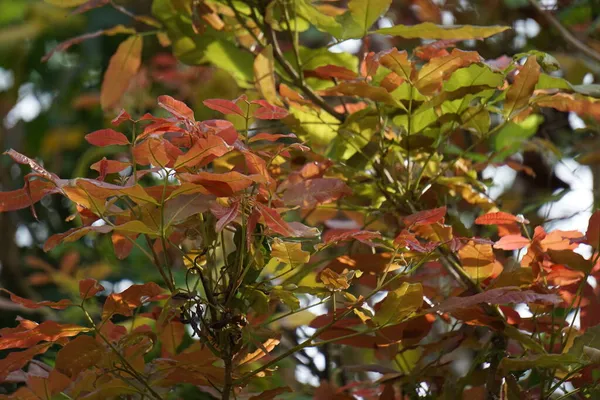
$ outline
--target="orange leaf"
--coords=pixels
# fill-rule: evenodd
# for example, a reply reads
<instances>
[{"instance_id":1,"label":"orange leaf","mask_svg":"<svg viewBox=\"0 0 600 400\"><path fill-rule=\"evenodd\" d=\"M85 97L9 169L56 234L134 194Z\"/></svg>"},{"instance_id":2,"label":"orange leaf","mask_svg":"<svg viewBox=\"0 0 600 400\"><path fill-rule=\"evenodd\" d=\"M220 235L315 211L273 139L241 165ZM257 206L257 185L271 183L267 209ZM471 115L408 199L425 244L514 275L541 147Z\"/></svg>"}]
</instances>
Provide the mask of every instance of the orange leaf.
<instances>
[{"instance_id":1,"label":"orange leaf","mask_svg":"<svg viewBox=\"0 0 600 400\"><path fill-rule=\"evenodd\" d=\"M83 371L97 364L102 358L106 350L103 346L98 343L93 337L85 335L81 335L68 343L59 351L56 357L56 369L72 378L76 377Z\"/></svg>"},{"instance_id":2,"label":"orange leaf","mask_svg":"<svg viewBox=\"0 0 600 400\"><path fill-rule=\"evenodd\" d=\"M103 129L90 133L85 136L86 141L92 145L100 147L116 145L128 145L129 141L127 137L122 133L116 131L112 129Z\"/></svg>"},{"instance_id":3,"label":"orange leaf","mask_svg":"<svg viewBox=\"0 0 600 400\"><path fill-rule=\"evenodd\" d=\"M405 51L399 51L395 48L378 54L380 63L394 72L400 79L409 81L412 79L415 72L413 66L411 62L408 58L408 53Z\"/></svg>"},{"instance_id":4,"label":"orange leaf","mask_svg":"<svg viewBox=\"0 0 600 400\"><path fill-rule=\"evenodd\" d=\"M484 225L506 225L511 224L517 222L521 222L521 220L515 216L511 214L503 212L493 212L495 213L490 213L483 215L479 217L475 220L475 224Z\"/></svg>"},{"instance_id":5,"label":"orange leaf","mask_svg":"<svg viewBox=\"0 0 600 400\"><path fill-rule=\"evenodd\" d=\"M324 65L316 68L312 73L318 77L322 79L330 79L351 80L355 79L359 76L355 72L343 67L335 65Z\"/></svg>"},{"instance_id":6,"label":"orange leaf","mask_svg":"<svg viewBox=\"0 0 600 400\"><path fill-rule=\"evenodd\" d=\"M273 231L283 236L290 237L294 236L294 230L290 227L288 223L283 220L277 211L273 209L263 205L259 203L256 206L258 211L265 221L265 224Z\"/></svg>"},{"instance_id":7,"label":"orange leaf","mask_svg":"<svg viewBox=\"0 0 600 400\"><path fill-rule=\"evenodd\" d=\"M177 169L184 167L204 166L218 157L222 156L227 153L232 149L221 137L214 135L210 135L206 138L201 138L184 154L178 157L174 164L174 168Z\"/></svg>"},{"instance_id":8,"label":"orange leaf","mask_svg":"<svg viewBox=\"0 0 600 400\"><path fill-rule=\"evenodd\" d=\"M476 52L463 51L458 49L454 49L450 55L433 59L421 68L418 74L418 79L415 83L415 87L423 94L427 95L432 94L441 88L444 80L450 77L455 70L481 61L480 55Z\"/></svg>"},{"instance_id":9,"label":"orange leaf","mask_svg":"<svg viewBox=\"0 0 600 400\"><path fill-rule=\"evenodd\" d=\"M33 346L43 341L50 342L55 342L62 338L75 336L82 332L88 331L91 329L71 324L60 324L54 321L45 321L38 325L35 325L32 329L3 334L0 340L0 350L15 348L25 348Z\"/></svg>"},{"instance_id":10,"label":"orange leaf","mask_svg":"<svg viewBox=\"0 0 600 400\"><path fill-rule=\"evenodd\" d=\"M509 118L527 107L532 96L540 75L540 67L535 56L530 56L521 68L516 76L514 81L506 93L506 100L504 106L504 114Z\"/></svg>"},{"instance_id":11,"label":"orange leaf","mask_svg":"<svg viewBox=\"0 0 600 400\"><path fill-rule=\"evenodd\" d=\"M177 118L181 120L185 120L194 121L194 114L192 110L184 103L175 99L170 96L166 95L158 96L158 105L162 108L166 110L172 115Z\"/></svg>"},{"instance_id":12,"label":"orange leaf","mask_svg":"<svg viewBox=\"0 0 600 400\"><path fill-rule=\"evenodd\" d=\"M351 190L341 179L327 178L316 178L297 183L289 187L285 192L282 199L287 205L296 206L300 206L304 208L312 208L318 205L332 202L337 200L346 195L352 194Z\"/></svg>"},{"instance_id":13,"label":"orange leaf","mask_svg":"<svg viewBox=\"0 0 600 400\"><path fill-rule=\"evenodd\" d=\"M46 352L52 345L52 343L42 343L44 344L39 344L22 351L9 353L7 357L3 359L0 359L0 382L5 380L6 377L12 372L20 369L26 365L35 356Z\"/></svg>"},{"instance_id":14,"label":"orange leaf","mask_svg":"<svg viewBox=\"0 0 600 400\"><path fill-rule=\"evenodd\" d=\"M438 222L443 223L447 210L446 206L429 210L425 210L408 216L403 219L404 223L408 226L419 225L430 225Z\"/></svg>"},{"instance_id":15,"label":"orange leaf","mask_svg":"<svg viewBox=\"0 0 600 400\"><path fill-rule=\"evenodd\" d=\"M478 244L471 240L469 243L459 250L459 256L461 260L463 268L471 278L475 279L478 282L484 280L492 275L494 268L495 259L491 245L487 244Z\"/></svg>"},{"instance_id":16,"label":"orange leaf","mask_svg":"<svg viewBox=\"0 0 600 400\"><path fill-rule=\"evenodd\" d=\"M497 249L510 250L514 250L524 248L530 244L530 240L520 235L508 235L503 237L495 243L493 247Z\"/></svg>"},{"instance_id":17,"label":"orange leaf","mask_svg":"<svg viewBox=\"0 0 600 400\"><path fill-rule=\"evenodd\" d=\"M104 305L102 315L102 320L109 318L113 315L118 314L126 316L131 316L133 310L146 302L155 300L160 295L163 293L163 289L155 283L151 282L141 285L133 285L121 293L112 293L107 299Z\"/></svg>"},{"instance_id":18,"label":"orange leaf","mask_svg":"<svg viewBox=\"0 0 600 400\"><path fill-rule=\"evenodd\" d=\"M235 171L219 174L217 173L201 172L194 174L181 174L181 178L190 182L201 184L211 193L220 197L229 197L253 184L258 180L261 181L260 177L256 175L248 176Z\"/></svg>"},{"instance_id":19,"label":"orange leaf","mask_svg":"<svg viewBox=\"0 0 600 400\"><path fill-rule=\"evenodd\" d=\"M103 109L107 109L113 107L119 102L129 86L132 79L137 73L141 64L141 60L143 41L142 36L131 36L119 45L115 53L111 58L102 83L100 101Z\"/></svg>"}]
</instances>

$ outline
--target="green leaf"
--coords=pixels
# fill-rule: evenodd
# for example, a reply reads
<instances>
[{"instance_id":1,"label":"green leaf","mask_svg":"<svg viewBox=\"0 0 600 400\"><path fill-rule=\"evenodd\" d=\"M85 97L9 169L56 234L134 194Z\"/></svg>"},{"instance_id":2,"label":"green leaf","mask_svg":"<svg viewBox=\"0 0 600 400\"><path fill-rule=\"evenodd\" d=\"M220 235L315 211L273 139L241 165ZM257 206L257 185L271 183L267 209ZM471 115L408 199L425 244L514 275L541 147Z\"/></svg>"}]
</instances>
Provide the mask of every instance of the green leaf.
<instances>
[{"instance_id":1,"label":"green leaf","mask_svg":"<svg viewBox=\"0 0 600 400\"><path fill-rule=\"evenodd\" d=\"M379 123L379 117L370 110L361 110L361 111L351 114L339 129L338 134L335 139L331 142L327 156L328 157L336 160L345 161L349 159L361 149L367 145L377 130Z\"/></svg>"},{"instance_id":2,"label":"green leaf","mask_svg":"<svg viewBox=\"0 0 600 400\"><path fill-rule=\"evenodd\" d=\"M223 40L216 40L207 45L204 60L230 73L236 81L240 87L249 88L253 86L254 78L253 64L254 60L252 54L241 49L231 42Z\"/></svg>"},{"instance_id":3,"label":"green leaf","mask_svg":"<svg viewBox=\"0 0 600 400\"><path fill-rule=\"evenodd\" d=\"M401 322L407 317L420 308L423 302L423 289L421 284L412 284L405 282L398 289L389 292L383 301L373 320L380 325L393 325Z\"/></svg>"},{"instance_id":4,"label":"green leaf","mask_svg":"<svg viewBox=\"0 0 600 400\"><path fill-rule=\"evenodd\" d=\"M90 0L44 0L45 2L55 6L67 8L81 5L85 3Z\"/></svg>"},{"instance_id":5,"label":"green leaf","mask_svg":"<svg viewBox=\"0 0 600 400\"><path fill-rule=\"evenodd\" d=\"M350 0L348 7L349 11L337 19L342 27L341 38L346 39L363 37L367 35L368 31L378 18L386 12L391 4L391 0Z\"/></svg>"},{"instance_id":6,"label":"green leaf","mask_svg":"<svg viewBox=\"0 0 600 400\"><path fill-rule=\"evenodd\" d=\"M311 146L321 147L325 147L329 145L331 141L335 139L339 126L339 121L334 117L321 109L317 110L306 107L300 108L290 107L290 114L285 120L286 125L296 133L301 139L309 142Z\"/></svg>"},{"instance_id":7,"label":"green leaf","mask_svg":"<svg viewBox=\"0 0 600 400\"><path fill-rule=\"evenodd\" d=\"M451 92L464 87L475 86L486 86L492 88L496 88L502 86L504 79L503 74L492 71L489 66L482 64L472 64L470 66L456 70L444 84L444 91L448 91Z\"/></svg>"},{"instance_id":8,"label":"green leaf","mask_svg":"<svg viewBox=\"0 0 600 400\"><path fill-rule=\"evenodd\" d=\"M528 117L523 121L518 123L512 122L507 123L505 127L501 129L495 137L494 146L497 151L509 151L518 146L536 133L539 126L543 121L543 117L534 113Z\"/></svg>"},{"instance_id":9,"label":"green leaf","mask_svg":"<svg viewBox=\"0 0 600 400\"><path fill-rule=\"evenodd\" d=\"M419 24L410 26L402 25L397 25L393 27L379 29L374 32L376 33L401 37L408 39L459 40L482 39L486 38L510 29L508 26L472 26L468 25L464 26L442 26L427 22Z\"/></svg>"},{"instance_id":10,"label":"green leaf","mask_svg":"<svg viewBox=\"0 0 600 400\"><path fill-rule=\"evenodd\" d=\"M585 363L580 358L570 354L542 354L540 355L527 356L519 358L503 358L500 364L500 370L504 372L528 370L535 368L556 368L566 372L573 371L578 366Z\"/></svg>"}]
</instances>

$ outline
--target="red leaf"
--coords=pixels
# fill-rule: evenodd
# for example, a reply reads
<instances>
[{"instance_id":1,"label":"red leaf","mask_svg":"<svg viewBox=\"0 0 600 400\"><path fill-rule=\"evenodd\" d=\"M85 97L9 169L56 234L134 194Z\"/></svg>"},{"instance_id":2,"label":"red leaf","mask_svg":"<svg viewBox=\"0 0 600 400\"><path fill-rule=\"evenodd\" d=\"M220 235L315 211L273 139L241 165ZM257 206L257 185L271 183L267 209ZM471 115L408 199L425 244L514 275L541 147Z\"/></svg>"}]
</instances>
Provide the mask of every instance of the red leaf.
<instances>
[{"instance_id":1,"label":"red leaf","mask_svg":"<svg viewBox=\"0 0 600 400\"><path fill-rule=\"evenodd\" d=\"M266 224L272 231L286 237L294 237L294 231L281 217L277 211L273 209L259 203L255 206L259 212L264 219Z\"/></svg>"},{"instance_id":2,"label":"red leaf","mask_svg":"<svg viewBox=\"0 0 600 400\"><path fill-rule=\"evenodd\" d=\"M163 95L158 97L158 105L180 120L185 120L194 121L194 113L186 104L167 95Z\"/></svg>"},{"instance_id":3,"label":"red leaf","mask_svg":"<svg viewBox=\"0 0 600 400\"><path fill-rule=\"evenodd\" d=\"M443 207L422 211L408 216L403 219L404 223L408 226L419 225L430 225L439 222L443 223L445 215L447 210L446 206Z\"/></svg>"},{"instance_id":4,"label":"red leaf","mask_svg":"<svg viewBox=\"0 0 600 400\"><path fill-rule=\"evenodd\" d=\"M503 237L495 243L493 247L497 249L509 250L513 250L520 249L526 247L531 243L529 239L524 237L520 235L508 235Z\"/></svg>"},{"instance_id":5,"label":"red leaf","mask_svg":"<svg viewBox=\"0 0 600 400\"><path fill-rule=\"evenodd\" d=\"M90 169L98 171L102 175L117 173L122 171L131 166L131 164L127 162L123 162L114 160L108 160L104 157L103 159L91 165Z\"/></svg>"},{"instance_id":6,"label":"red leaf","mask_svg":"<svg viewBox=\"0 0 600 400\"><path fill-rule=\"evenodd\" d=\"M129 141L125 135L112 129L103 129L91 133L85 136L85 139L91 144L95 146L101 147L115 145L128 145Z\"/></svg>"},{"instance_id":7,"label":"red leaf","mask_svg":"<svg viewBox=\"0 0 600 400\"><path fill-rule=\"evenodd\" d=\"M52 182L57 183L61 179L55 174L50 172L45 169L38 163L34 160L12 149L10 149L3 153L10 156L17 163L25 165L29 165L32 170L37 174L51 181Z\"/></svg>"},{"instance_id":8,"label":"red leaf","mask_svg":"<svg viewBox=\"0 0 600 400\"><path fill-rule=\"evenodd\" d=\"M106 289L94 279L89 278L79 281L79 291L81 299L84 300L94 297L98 293Z\"/></svg>"},{"instance_id":9,"label":"red leaf","mask_svg":"<svg viewBox=\"0 0 600 400\"><path fill-rule=\"evenodd\" d=\"M99 226L86 226L74 228L62 233L51 235L46 241L43 248L46 253L61 243L65 242L69 243L78 240L84 236L91 232L106 233L112 231L113 227L109 225L103 225Z\"/></svg>"},{"instance_id":10,"label":"red leaf","mask_svg":"<svg viewBox=\"0 0 600 400\"><path fill-rule=\"evenodd\" d=\"M305 208L312 208L320 204L328 203L337 200L342 197L352 193L351 189L341 180L332 178L316 178L297 183L289 187L285 192L282 198L287 205L298 206Z\"/></svg>"},{"instance_id":11,"label":"red leaf","mask_svg":"<svg viewBox=\"0 0 600 400\"><path fill-rule=\"evenodd\" d=\"M256 100L251 103L260 105L260 108L255 111L254 116L255 118L265 120L275 120L284 118L288 115L288 111L284 109L270 104L264 100Z\"/></svg>"},{"instance_id":12,"label":"red leaf","mask_svg":"<svg viewBox=\"0 0 600 400\"><path fill-rule=\"evenodd\" d=\"M245 189L254 183L262 180L260 176L256 175L248 176L235 171L224 173L217 173L201 172L194 174L185 173L180 175L183 180L194 183L198 183L205 187L210 193L220 197L230 197L239 192Z\"/></svg>"},{"instance_id":13,"label":"red leaf","mask_svg":"<svg viewBox=\"0 0 600 400\"><path fill-rule=\"evenodd\" d=\"M481 225L506 225L514 223L528 223L528 221L519 218L511 214L503 212L495 212L493 213L489 213L481 216L476 219L474 223Z\"/></svg>"},{"instance_id":14,"label":"red leaf","mask_svg":"<svg viewBox=\"0 0 600 400\"><path fill-rule=\"evenodd\" d=\"M122 109L116 117L111 121L112 125L117 126L126 121L131 121L131 117L129 113L123 109Z\"/></svg>"},{"instance_id":15,"label":"red leaf","mask_svg":"<svg viewBox=\"0 0 600 400\"><path fill-rule=\"evenodd\" d=\"M219 112L225 115L237 115L245 117L245 115L239 106L232 101L228 100L220 99L208 99L203 101L203 104L207 107L211 109Z\"/></svg>"},{"instance_id":16,"label":"red leaf","mask_svg":"<svg viewBox=\"0 0 600 400\"><path fill-rule=\"evenodd\" d=\"M381 234L378 232L360 230L356 229L356 230L345 231L341 232L335 232L330 231L323 235L323 240L325 244L330 244L343 242L353 240L357 240L368 245L372 245L371 239L377 239L381 238Z\"/></svg>"},{"instance_id":17,"label":"red leaf","mask_svg":"<svg viewBox=\"0 0 600 400\"><path fill-rule=\"evenodd\" d=\"M30 180L26 183L26 187L12 191L4 192L0 192L0 212L4 212L17 210L29 207L41 200L45 196L50 194L57 193L59 189L51 182L37 179L35 180Z\"/></svg>"},{"instance_id":18,"label":"red leaf","mask_svg":"<svg viewBox=\"0 0 600 400\"><path fill-rule=\"evenodd\" d=\"M588 226L586 234L586 242L590 245L596 249L600 249L600 210L593 213L589 220Z\"/></svg>"},{"instance_id":19,"label":"red leaf","mask_svg":"<svg viewBox=\"0 0 600 400\"><path fill-rule=\"evenodd\" d=\"M462 297L453 297L448 299L430 311L451 312L455 310L466 309L482 303L495 304L526 303L538 301L542 301L548 303L559 304L562 300L557 294L542 294L529 290L521 291L515 287L501 287L503 288L490 289L484 292L472 296Z\"/></svg>"},{"instance_id":20,"label":"red leaf","mask_svg":"<svg viewBox=\"0 0 600 400\"><path fill-rule=\"evenodd\" d=\"M4 288L0 288L0 291L3 291L9 294L12 302L19 304L26 308L32 309L36 309L44 307L48 307L61 310L66 308L72 305L71 300L63 299L57 302L50 301L46 301L36 302L16 295Z\"/></svg>"},{"instance_id":21,"label":"red leaf","mask_svg":"<svg viewBox=\"0 0 600 400\"><path fill-rule=\"evenodd\" d=\"M220 232L230 223L236 218L239 212L240 201L235 201L228 207L224 207L216 203L211 206L210 210L218 219L216 226L216 231Z\"/></svg>"}]
</instances>

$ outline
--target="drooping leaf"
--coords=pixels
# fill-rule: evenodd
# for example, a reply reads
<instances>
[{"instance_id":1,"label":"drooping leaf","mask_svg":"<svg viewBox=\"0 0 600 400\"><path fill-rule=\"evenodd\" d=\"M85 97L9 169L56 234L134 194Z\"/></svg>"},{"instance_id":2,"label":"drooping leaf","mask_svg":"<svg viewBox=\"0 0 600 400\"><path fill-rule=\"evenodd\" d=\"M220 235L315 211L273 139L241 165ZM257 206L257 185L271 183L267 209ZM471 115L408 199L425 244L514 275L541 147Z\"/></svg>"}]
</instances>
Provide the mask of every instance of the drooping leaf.
<instances>
[{"instance_id":1,"label":"drooping leaf","mask_svg":"<svg viewBox=\"0 0 600 400\"><path fill-rule=\"evenodd\" d=\"M379 29L375 31L376 33L402 37L406 39L422 39L445 40L449 39L460 40L483 39L508 30L511 27L505 26L441 26L428 22L410 26L402 25L397 25L393 27Z\"/></svg>"},{"instance_id":2,"label":"drooping leaf","mask_svg":"<svg viewBox=\"0 0 600 400\"><path fill-rule=\"evenodd\" d=\"M265 100L274 105L282 105L282 103L277 96L277 92L275 76L275 67L273 55L273 50L271 45L267 45L256 57L253 65L255 81L255 85L258 91Z\"/></svg>"},{"instance_id":3,"label":"drooping leaf","mask_svg":"<svg viewBox=\"0 0 600 400\"><path fill-rule=\"evenodd\" d=\"M581 116L587 117L591 117L596 119L600 119L600 101L587 97L576 94L561 93L557 93L550 96L546 95L532 98L533 103L540 107L548 107L565 112L573 112Z\"/></svg>"},{"instance_id":4,"label":"drooping leaf","mask_svg":"<svg viewBox=\"0 0 600 400\"><path fill-rule=\"evenodd\" d=\"M44 307L49 307L55 309L61 310L66 308L72 305L71 301L66 299L61 300L57 302L50 301L46 301L36 302L32 300L26 299L16 295L8 290L0 287L0 291L3 291L9 294L12 302L19 304L26 308L31 309L36 309Z\"/></svg>"},{"instance_id":5,"label":"drooping leaf","mask_svg":"<svg viewBox=\"0 0 600 400\"><path fill-rule=\"evenodd\" d=\"M404 321L409 316L423 305L423 289L422 285L418 283L414 284L404 282L399 288L389 292L386 297L382 302L373 319L373 321L380 325L393 325Z\"/></svg>"},{"instance_id":6,"label":"drooping leaf","mask_svg":"<svg viewBox=\"0 0 600 400\"><path fill-rule=\"evenodd\" d=\"M107 109L113 107L118 104L125 92L126 92L131 80L137 73L141 64L141 57L143 44L143 40L141 36L131 36L119 45L115 53L111 58L102 83L100 101L103 109Z\"/></svg>"},{"instance_id":7,"label":"drooping leaf","mask_svg":"<svg viewBox=\"0 0 600 400\"><path fill-rule=\"evenodd\" d=\"M280 262L290 265L293 269L306 263L310 260L310 253L302 249L301 243L295 242L286 242L279 239L276 239L272 245L271 257L275 257Z\"/></svg>"},{"instance_id":8,"label":"drooping leaf","mask_svg":"<svg viewBox=\"0 0 600 400\"><path fill-rule=\"evenodd\" d=\"M289 224L282 219L278 212L274 209L263 205L259 203L256 206L258 211L263 218L266 224L272 231L281 235L285 237L291 237L295 236L295 232Z\"/></svg>"},{"instance_id":9,"label":"drooping leaf","mask_svg":"<svg viewBox=\"0 0 600 400\"><path fill-rule=\"evenodd\" d=\"M127 137L123 133L115 131L112 129L103 129L90 133L85 136L86 141L92 145L101 147L115 145L127 145L130 143Z\"/></svg>"}]
</instances>

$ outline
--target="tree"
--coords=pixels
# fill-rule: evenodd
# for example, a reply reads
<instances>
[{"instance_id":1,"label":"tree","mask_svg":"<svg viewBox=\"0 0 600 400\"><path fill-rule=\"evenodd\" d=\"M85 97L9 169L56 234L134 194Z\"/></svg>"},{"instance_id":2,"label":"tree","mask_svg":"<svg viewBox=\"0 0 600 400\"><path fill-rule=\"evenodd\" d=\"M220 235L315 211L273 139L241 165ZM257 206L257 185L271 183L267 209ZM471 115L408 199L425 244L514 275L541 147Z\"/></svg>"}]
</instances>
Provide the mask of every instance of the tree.
<instances>
[{"instance_id":1,"label":"tree","mask_svg":"<svg viewBox=\"0 0 600 400\"><path fill-rule=\"evenodd\" d=\"M427 1L415 1L421 23L382 27L378 21L390 13L391 1L351 0L344 8L309 2L185 2L158 0L128 8L112 1L47 1L78 14L111 9L132 18L133 26L115 25L61 42L45 59L97 36L125 35L106 64L98 102L111 122L84 137L93 149L84 160L96 176L83 172L67 180L18 151L6 151L14 162L30 168L23 187L0 193L0 211L29 210L36 219L40 201L61 196L70 203L69 227L45 240L44 251L62 255L60 272L34 257L28 260L42 272L28 277L32 282L58 284L69 298L37 301L3 289L23 309L46 311L43 323L21 318L17 326L0 329L0 350L11 350L0 362L0 380L17 384L5 398L249 398L301 397L303 390L317 398L405 398L474 395L487 398L551 398L573 388L572 396L597 396L598 324L593 308L600 300L589 278L598 278L600 211L592 215L586 232L548 230L523 211L507 213L490 197L480 172L488 166L506 166L526 175L537 172L512 156L533 146L545 112L576 113L592 127L600 114L595 86L575 84L553 75L559 65L553 57L537 49L491 59L470 48L509 36L508 26L440 26L438 7ZM109 291L99 281L108 275L73 277L74 256L85 250L114 264L152 272L122 291ZM196 73L217 80L225 73L234 84L233 95L207 98L185 88ZM287 366L301 365L322 382L313 391L286 374ZM330 46L349 39L362 39L359 55L329 52ZM417 44L410 50L378 47L405 39ZM325 360L322 369L306 350L316 347ZM175 93L157 96L156 107L147 100L156 89ZM179 67L174 58L190 65L212 65L211 69ZM184 101L200 97L203 105L192 110ZM467 371L458 371L450 361L467 360ZM53 310L66 310L61 322ZM592 255L579 255L586 245Z\"/></svg>"}]
</instances>

